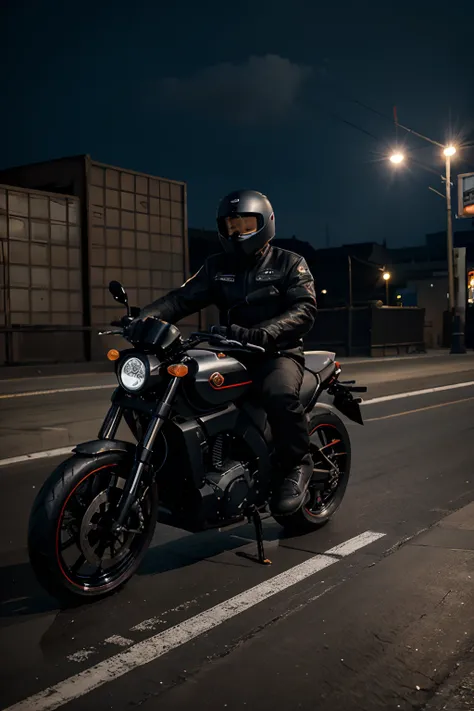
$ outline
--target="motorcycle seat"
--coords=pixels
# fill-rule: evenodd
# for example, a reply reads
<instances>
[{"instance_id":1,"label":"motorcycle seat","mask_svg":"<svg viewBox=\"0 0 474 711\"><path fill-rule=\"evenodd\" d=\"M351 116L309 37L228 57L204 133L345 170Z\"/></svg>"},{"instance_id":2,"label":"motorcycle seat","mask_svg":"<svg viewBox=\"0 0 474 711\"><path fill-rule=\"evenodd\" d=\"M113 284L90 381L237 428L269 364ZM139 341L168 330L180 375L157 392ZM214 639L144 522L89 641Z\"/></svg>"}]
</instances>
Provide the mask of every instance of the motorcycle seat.
<instances>
[{"instance_id":1,"label":"motorcycle seat","mask_svg":"<svg viewBox=\"0 0 474 711\"><path fill-rule=\"evenodd\" d=\"M314 374L306 370L305 369L303 380L300 391L300 400L304 408L308 407L314 394L318 384L318 383Z\"/></svg>"},{"instance_id":2,"label":"motorcycle seat","mask_svg":"<svg viewBox=\"0 0 474 711\"><path fill-rule=\"evenodd\" d=\"M318 385L317 379L314 373L318 375L322 383L333 373L335 366L335 353L323 351L317 351L311 353L307 360L307 364L311 371L305 369L302 385L300 391L300 401L305 409L309 406Z\"/></svg>"},{"instance_id":3,"label":"motorcycle seat","mask_svg":"<svg viewBox=\"0 0 474 711\"><path fill-rule=\"evenodd\" d=\"M330 365L335 362L335 353L331 352L323 351L313 351L306 356L306 363L309 368L313 371L319 374L323 371Z\"/></svg>"}]
</instances>

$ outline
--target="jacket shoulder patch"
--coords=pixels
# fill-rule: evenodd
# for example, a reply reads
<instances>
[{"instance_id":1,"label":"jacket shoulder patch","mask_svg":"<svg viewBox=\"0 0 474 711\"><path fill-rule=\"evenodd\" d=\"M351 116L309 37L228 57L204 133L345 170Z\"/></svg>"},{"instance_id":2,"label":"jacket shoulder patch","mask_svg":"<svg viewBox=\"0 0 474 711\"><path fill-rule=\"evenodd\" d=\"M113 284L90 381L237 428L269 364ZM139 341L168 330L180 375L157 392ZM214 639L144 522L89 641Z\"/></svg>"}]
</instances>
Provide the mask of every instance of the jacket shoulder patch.
<instances>
[{"instance_id":1,"label":"jacket shoulder patch","mask_svg":"<svg viewBox=\"0 0 474 711\"><path fill-rule=\"evenodd\" d=\"M309 274L309 270L307 266L304 264L300 263L297 268L298 273L301 274Z\"/></svg>"}]
</instances>

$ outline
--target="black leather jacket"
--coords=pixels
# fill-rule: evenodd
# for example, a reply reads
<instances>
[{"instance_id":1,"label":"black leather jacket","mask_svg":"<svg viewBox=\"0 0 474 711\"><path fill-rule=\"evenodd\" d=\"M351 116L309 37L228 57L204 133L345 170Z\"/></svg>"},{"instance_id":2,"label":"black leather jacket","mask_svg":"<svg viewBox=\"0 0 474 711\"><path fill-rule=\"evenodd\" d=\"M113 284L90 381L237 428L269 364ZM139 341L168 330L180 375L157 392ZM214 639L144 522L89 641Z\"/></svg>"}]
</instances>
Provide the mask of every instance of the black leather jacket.
<instances>
[{"instance_id":1,"label":"black leather jacket","mask_svg":"<svg viewBox=\"0 0 474 711\"><path fill-rule=\"evenodd\" d=\"M214 255L208 258L200 270L181 287L172 291L143 309L140 316L156 316L167 322L174 323L212 304L216 305L220 313L220 325L236 324L246 328L259 328L264 329L279 351L302 356L303 338L312 328L316 313L316 298L313 278L305 261L300 255L268 245L268 249L250 264L240 268L230 256L224 253ZM255 290L274 285L279 291L279 297L270 297L249 305L244 303L247 296Z\"/></svg>"}]
</instances>

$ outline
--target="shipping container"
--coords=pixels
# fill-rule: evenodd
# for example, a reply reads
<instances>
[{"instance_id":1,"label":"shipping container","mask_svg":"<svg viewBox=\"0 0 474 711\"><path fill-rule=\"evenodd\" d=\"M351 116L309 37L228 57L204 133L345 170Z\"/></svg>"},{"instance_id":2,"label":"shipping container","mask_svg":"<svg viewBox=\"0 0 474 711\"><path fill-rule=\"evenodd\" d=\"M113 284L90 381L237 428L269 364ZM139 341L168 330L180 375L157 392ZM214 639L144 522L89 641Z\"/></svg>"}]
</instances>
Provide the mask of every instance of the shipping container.
<instances>
[{"instance_id":1,"label":"shipping container","mask_svg":"<svg viewBox=\"0 0 474 711\"><path fill-rule=\"evenodd\" d=\"M120 312L121 307L113 302L108 292L108 283L113 279L121 281L127 289L131 304L142 306L182 284L189 275L189 261L187 239L186 185L182 182L165 179L99 163L86 156L78 156L0 171L0 182L41 190L53 190L57 193L66 193L79 198L81 207L83 325L90 328L85 333L85 352L88 359L100 357L111 340L97 338L97 330L109 324ZM199 320L197 316L185 320L179 324L185 335L198 327Z\"/></svg>"},{"instance_id":2,"label":"shipping container","mask_svg":"<svg viewBox=\"0 0 474 711\"><path fill-rule=\"evenodd\" d=\"M28 190L0 185L0 282L1 288L0 325L2 329L0 353L1 362L36 362L53 360L59 347L65 360L80 360L84 359L83 336L81 330L83 323L83 305L81 275L81 237L80 200L74 196ZM51 327L55 328L56 336L52 338Z\"/></svg>"}]
</instances>

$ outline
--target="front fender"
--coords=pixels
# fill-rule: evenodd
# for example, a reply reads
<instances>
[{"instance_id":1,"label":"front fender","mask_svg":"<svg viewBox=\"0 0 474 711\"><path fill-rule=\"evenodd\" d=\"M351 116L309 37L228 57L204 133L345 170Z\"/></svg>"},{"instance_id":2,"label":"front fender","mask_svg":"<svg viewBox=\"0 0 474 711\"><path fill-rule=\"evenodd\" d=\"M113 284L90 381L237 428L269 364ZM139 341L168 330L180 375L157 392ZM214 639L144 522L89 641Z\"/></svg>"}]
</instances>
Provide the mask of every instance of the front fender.
<instances>
[{"instance_id":1,"label":"front fender","mask_svg":"<svg viewBox=\"0 0 474 711\"><path fill-rule=\"evenodd\" d=\"M132 443L124 441L104 439L99 439L79 444L72 450L75 453L85 457L93 457L100 454L113 453L120 453L133 455L137 446Z\"/></svg>"}]
</instances>

